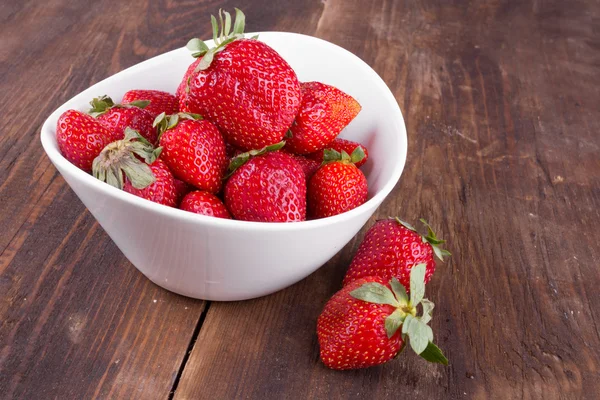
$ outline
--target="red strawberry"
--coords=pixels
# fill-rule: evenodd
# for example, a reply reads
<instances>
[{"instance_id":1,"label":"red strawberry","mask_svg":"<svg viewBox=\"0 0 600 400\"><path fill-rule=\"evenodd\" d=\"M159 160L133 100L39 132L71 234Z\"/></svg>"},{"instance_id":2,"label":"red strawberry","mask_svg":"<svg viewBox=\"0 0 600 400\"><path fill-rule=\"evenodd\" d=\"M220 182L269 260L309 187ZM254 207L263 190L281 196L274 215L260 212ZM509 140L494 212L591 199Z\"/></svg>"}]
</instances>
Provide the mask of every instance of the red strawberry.
<instances>
[{"instance_id":1,"label":"red strawberry","mask_svg":"<svg viewBox=\"0 0 600 400\"><path fill-rule=\"evenodd\" d=\"M199 189L213 193L217 193L222 185L222 178L227 166L227 160L225 156L225 144L219 131L213 124L205 120L194 120L195 116L188 114L181 113L168 117L163 115L163 119L157 119L156 123L159 127L159 131L163 132L159 140L162 151L161 156L176 178L181 180Z\"/></svg>"},{"instance_id":2,"label":"red strawberry","mask_svg":"<svg viewBox=\"0 0 600 400\"><path fill-rule=\"evenodd\" d=\"M124 139L113 142L106 146L93 162L93 175L98 179L111 185L135 195L168 206L176 206L176 196L173 176L165 164L157 159L161 149L155 150L151 144L136 131L126 127ZM146 163L139 159L144 159Z\"/></svg>"},{"instance_id":3,"label":"red strawberry","mask_svg":"<svg viewBox=\"0 0 600 400\"><path fill-rule=\"evenodd\" d=\"M128 127L135 130L139 133L151 143L155 144L157 140L157 132L153 125L154 117L144 109L149 103L148 101L137 101L123 105L119 104L115 105L111 98L107 96L102 96L94 99L90 102L92 108L89 112L92 116L96 117L102 124L113 131L122 138L124 137L124 130Z\"/></svg>"},{"instance_id":4,"label":"red strawberry","mask_svg":"<svg viewBox=\"0 0 600 400\"><path fill-rule=\"evenodd\" d=\"M414 351L428 361L447 364L447 360L437 346L433 342L433 332L427 324L430 320L433 303L423 298L424 292L423 276L426 269L422 266L411 275L411 295L410 300L404 287L396 280L387 281L379 277L372 276L359 279L344 287L329 300L318 319L317 330L321 359L327 367L339 370L365 368L385 363L398 355L407 340ZM417 317L417 305L422 303L423 315Z\"/></svg>"},{"instance_id":5,"label":"red strawberry","mask_svg":"<svg viewBox=\"0 0 600 400\"><path fill-rule=\"evenodd\" d=\"M174 177L174 181L176 196L177 201L175 202L179 205L184 197L190 192L194 190L195 190L194 187Z\"/></svg>"},{"instance_id":6,"label":"red strawberry","mask_svg":"<svg viewBox=\"0 0 600 400\"><path fill-rule=\"evenodd\" d=\"M307 183L310 179L316 172L320 167L320 163L302 156L298 155L292 155L301 167L306 176Z\"/></svg>"},{"instance_id":7,"label":"red strawberry","mask_svg":"<svg viewBox=\"0 0 600 400\"><path fill-rule=\"evenodd\" d=\"M155 178L154 182L148 186L142 189L135 188L129 179L126 179L123 188L124 191L157 203L172 207L177 206L177 194L173 176L171 172L163 161L158 159L151 164L149 166Z\"/></svg>"},{"instance_id":8,"label":"red strawberry","mask_svg":"<svg viewBox=\"0 0 600 400\"><path fill-rule=\"evenodd\" d=\"M322 218L340 214L355 208L364 203L367 198L368 185L365 176L353 163L361 160L360 148L350 156L344 152L340 153L328 150L325 151L325 165L321 166L308 182L308 210L310 218Z\"/></svg>"},{"instance_id":9,"label":"red strawberry","mask_svg":"<svg viewBox=\"0 0 600 400\"><path fill-rule=\"evenodd\" d=\"M340 153L344 151L349 154L351 154L355 151L357 147L361 147L361 148L365 155L363 159L354 164L359 168L367 162L368 158L368 152L367 148L363 145L359 143L352 141L340 138L336 138L330 143L326 147L327 149L331 149L335 150ZM322 150L305 155L306 157L314 160L319 162L323 161L324 152Z\"/></svg>"},{"instance_id":10,"label":"red strawberry","mask_svg":"<svg viewBox=\"0 0 600 400\"><path fill-rule=\"evenodd\" d=\"M93 160L98 156L105 146L114 141L123 138L118 135L101 124L98 120L87 114L74 110L66 110L59 118L57 122L56 135L58 147L61 153L66 159L79 168L89 173L92 169Z\"/></svg>"},{"instance_id":11,"label":"red strawberry","mask_svg":"<svg viewBox=\"0 0 600 400\"><path fill-rule=\"evenodd\" d=\"M180 94L185 93L182 103L184 108L191 112L198 113L216 125L222 131L226 141L244 150L257 149L280 142L293 121L299 109L301 96L299 83L296 74L283 58L269 46L255 39L243 39L244 15L236 8L236 19L233 31L230 35L231 18L229 13L225 13L226 22L224 36L216 37L216 20L214 20L214 32L215 48L209 49L205 43L198 39L192 39L188 44L188 48L195 51L194 56L203 58L196 65L190 74L186 74L181 84Z\"/></svg>"},{"instance_id":12,"label":"red strawberry","mask_svg":"<svg viewBox=\"0 0 600 400\"><path fill-rule=\"evenodd\" d=\"M180 209L203 215L212 216L219 218L231 219L231 216L225 206L219 198L213 194L202 191L194 191L187 194L181 202Z\"/></svg>"},{"instance_id":13,"label":"red strawberry","mask_svg":"<svg viewBox=\"0 0 600 400\"><path fill-rule=\"evenodd\" d=\"M136 101L145 100L150 102L144 109L154 118L163 112L168 115L177 113L179 110L179 101L177 97L170 93L156 90L130 90L123 95L122 103L125 104L132 103Z\"/></svg>"},{"instance_id":14,"label":"red strawberry","mask_svg":"<svg viewBox=\"0 0 600 400\"><path fill-rule=\"evenodd\" d=\"M291 155L276 151L283 143L265 148L241 154L230 163L230 170L235 170L226 183L224 191L225 204L235 219L250 221L273 222L292 222L306 220L306 182L304 174L300 166Z\"/></svg>"},{"instance_id":15,"label":"red strawberry","mask_svg":"<svg viewBox=\"0 0 600 400\"><path fill-rule=\"evenodd\" d=\"M441 260L450 253L439 246L445 242L437 238L435 234L427 224L429 231L427 236L420 235L412 226L397 219L387 219L376 222L368 231L350 265L342 284L347 285L355 280L369 276L377 276L389 281L393 276L400 281L404 286L408 288L410 272L413 266L422 263L426 265L425 283L429 282L435 270L434 254Z\"/></svg>"},{"instance_id":16,"label":"red strawberry","mask_svg":"<svg viewBox=\"0 0 600 400\"><path fill-rule=\"evenodd\" d=\"M244 152L243 151L236 148L230 144L228 143L226 143L226 156L229 161L240 154Z\"/></svg>"},{"instance_id":17,"label":"red strawberry","mask_svg":"<svg viewBox=\"0 0 600 400\"><path fill-rule=\"evenodd\" d=\"M286 147L292 152L298 154L308 154L326 148L336 137L357 115L361 109L360 104L351 96L332 86L317 82L301 83L302 95L302 101L300 109L291 128L291 137L286 140Z\"/></svg>"}]
</instances>

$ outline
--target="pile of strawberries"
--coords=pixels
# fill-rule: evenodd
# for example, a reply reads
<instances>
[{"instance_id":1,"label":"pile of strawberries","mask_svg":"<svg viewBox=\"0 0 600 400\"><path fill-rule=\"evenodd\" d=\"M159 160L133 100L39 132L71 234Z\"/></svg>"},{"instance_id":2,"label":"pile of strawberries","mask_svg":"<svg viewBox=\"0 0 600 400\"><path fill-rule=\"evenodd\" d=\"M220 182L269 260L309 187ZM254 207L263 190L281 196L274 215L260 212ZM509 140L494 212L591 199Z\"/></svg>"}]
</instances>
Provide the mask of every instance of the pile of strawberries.
<instances>
[{"instance_id":1,"label":"pile of strawberries","mask_svg":"<svg viewBox=\"0 0 600 400\"><path fill-rule=\"evenodd\" d=\"M234 24L229 13L219 13L221 24L212 16L214 47L210 48L200 39L191 39L187 46L197 59L189 66L175 94L152 90L130 90L117 105L108 95L93 99L88 113L68 109L58 120L56 134L59 150L73 164L104 182L130 193L164 205L215 217L264 222L292 222L327 217L348 211L364 203L367 197L367 181L359 167L367 161L367 148L357 143L336 137L360 113L361 107L355 99L335 87L319 82L299 82L294 71L276 51L256 38L244 38L244 14L237 8Z\"/></svg>"},{"instance_id":2,"label":"pile of strawberries","mask_svg":"<svg viewBox=\"0 0 600 400\"><path fill-rule=\"evenodd\" d=\"M367 233L350 265L343 282L343 287L327 303L318 319L317 330L321 359L327 367L340 370L366 368L384 363L397 356L408 342L413 350L427 361L444 364L449 363L441 351L433 342L433 333L428 324L432 317L433 303L424 297L425 286L435 271L434 255L441 259L451 254L439 246L445 242L436 236L426 221L422 220L428 230L427 236L419 234L414 227L398 219L379 220Z\"/></svg>"}]
</instances>

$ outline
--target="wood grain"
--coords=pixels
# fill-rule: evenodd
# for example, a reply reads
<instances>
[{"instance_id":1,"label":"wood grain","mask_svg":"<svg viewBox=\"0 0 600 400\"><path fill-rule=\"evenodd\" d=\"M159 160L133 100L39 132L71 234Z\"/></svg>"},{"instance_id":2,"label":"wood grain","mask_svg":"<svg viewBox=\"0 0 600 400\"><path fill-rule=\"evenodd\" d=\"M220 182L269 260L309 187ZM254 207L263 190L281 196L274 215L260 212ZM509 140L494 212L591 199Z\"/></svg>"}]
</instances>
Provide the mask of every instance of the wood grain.
<instances>
[{"instance_id":1,"label":"wood grain","mask_svg":"<svg viewBox=\"0 0 600 400\"><path fill-rule=\"evenodd\" d=\"M0 331L0 399L167 398L172 388L206 304L169 293L152 284L128 262L65 183L44 154L39 141L39 130L44 120L56 107L91 84L135 63L174 47L175 39L162 35L139 45L136 30L148 30L150 22L129 5L87 4L67 1L0 3L0 81L2 118L0 122Z\"/></svg>"},{"instance_id":2,"label":"wood grain","mask_svg":"<svg viewBox=\"0 0 600 400\"><path fill-rule=\"evenodd\" d=\"M0 178L0 398L65 399L95 398L258 399L396 399L595 399L600 391L600 273L600 231L600 95L597 86L600 69L600 3L578 0L569 2L489 0L475 2L326 0L322 1L182 1L82 2L29 0L0 2ZM304 281L270 296L245 302L208 304L168 293L149 282L121 254L42 153L38 133L44 119L60 104L94 83L129 66L182 45L192 36L209 37L208 14L238 6L246 12L248 31L282 30L315 35L358 54L382 76L402 107L409 135L408 161L400 183L361 232L327 264ZM439 267L427 290L437 309L432 323L437 341L451 361L450 367L428 365L409 352L381 367L342 373L326 369L320 362L314 324L324 304L337 289L362 236L378 217L428 218L439 235L447 240L454 257Z\"/></svg>"},{"instance_id":3,"label":"wood grain","mask_svg":"<svg viewBox=\"0 0 600 400\"><path fill-rule=\"evenodd\" d=\"M408 219L427 216L441 236L447 239L454 254L450 262L440 265L427 291L437 305L433 325L438 341L452 363L446 367L425 364L408 352L389 364L367 370L341 373L327 370L319 361L315 329L316 319L327 299L339 288L343 274L365 230L321 270L291 288L263 299L233 304L212 304L176 392L175 399L207 399L217 392L224 398L328 399L393 398L440 399L521 399L598 398L600 370L598 240L600 171L598 90L594 83L600 75L600 38L595 30L600 14L599 3L545 1L541 2L370 2L327 0L316 25L306 26L304 32L332 41L352 51L369 63L386 80L405 114L409 135L409 162L398 186L373 219L398 214Z\"/></svg>"}]
</instances>

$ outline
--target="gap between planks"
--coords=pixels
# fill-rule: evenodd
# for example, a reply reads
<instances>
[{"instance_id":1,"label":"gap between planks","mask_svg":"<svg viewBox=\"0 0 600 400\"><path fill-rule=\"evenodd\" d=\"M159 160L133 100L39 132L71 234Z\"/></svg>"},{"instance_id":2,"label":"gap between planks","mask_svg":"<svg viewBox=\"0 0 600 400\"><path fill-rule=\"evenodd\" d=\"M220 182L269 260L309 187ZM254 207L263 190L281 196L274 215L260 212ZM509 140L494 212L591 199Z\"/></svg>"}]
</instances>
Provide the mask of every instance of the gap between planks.
<instances>
[{"instance_id":1,"label":"gap between planks","mask_svg":"<svg viewBox=\"0 0 600 400\"><path fill-rule=\"evenodd\" d=\"M182 361L168 396L168 400L173 400L181 378L182 374L186 367L191 353L194 347L198 337L207 315L212 302L210 301L205 301L205 306L202 312L196 325Z\"/></svg>"}]
</instances>

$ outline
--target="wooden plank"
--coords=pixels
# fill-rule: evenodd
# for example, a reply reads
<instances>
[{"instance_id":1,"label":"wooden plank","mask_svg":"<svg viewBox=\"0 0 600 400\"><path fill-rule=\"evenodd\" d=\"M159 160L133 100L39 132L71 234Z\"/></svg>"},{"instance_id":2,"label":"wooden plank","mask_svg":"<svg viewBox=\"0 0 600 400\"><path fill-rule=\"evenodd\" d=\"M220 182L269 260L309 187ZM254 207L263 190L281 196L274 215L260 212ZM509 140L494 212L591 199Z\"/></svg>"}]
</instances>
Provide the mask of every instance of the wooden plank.
<instances>
[{"instance_id":1,"label":"wooden plank","mask_svg":"<svg viewBox=\"0 0 600 400\"><path fill-rule=\"evenodd\" d=\"M256 399L338 398L495 399L521 399L596 398L600 390L600 305L598 264L599 260L600 150L600 97L595 83L600 75L600 39L595 31L600 10L598 2L532 2L486 1L463 3L428 0L417 2L367 2L355 0L327 0L318 19L310 18L299 30L330 40L358 54L378 71L394 93L405 114L410 141L407 165L401 181L373 219L398 214L414 221L419 215L430 219L439 235L448 240L453 259L439 266L427 294L437 305L432 327L451 364L447 367L426 364L408 352L389 364L366 370L342 373L328 370L319 362L315 326L317 317L328 298L336 291L364 231L325 266L297 285L265 298L245 302L212 304L175 394L175 399L243 398ZM274 24L273 29L286 29L286 25Z\"/></svg>"},{"instance_id":2,"label":"wooden plank","mask_svg":"<svg viewBox=\"0 0 600 400\"><path fill-rule=\"evenodd\" d=\"M83 3L54 0L45 2L3 2L0 6L0 76L0 107L3 111L0 127L0 327L0 398L50 398L72 399L89 398L168 398L206 303L168 293L151 283L128 262L68 187L43 153L39 139L39 130L44 119L64 101L95 82L138 62L184 44L175 27L163 28L161 35L156 32L156 14L172 19L185 14L183 9L147 2L111 4L107 2Z\"/></svg>"}]
</instances>

